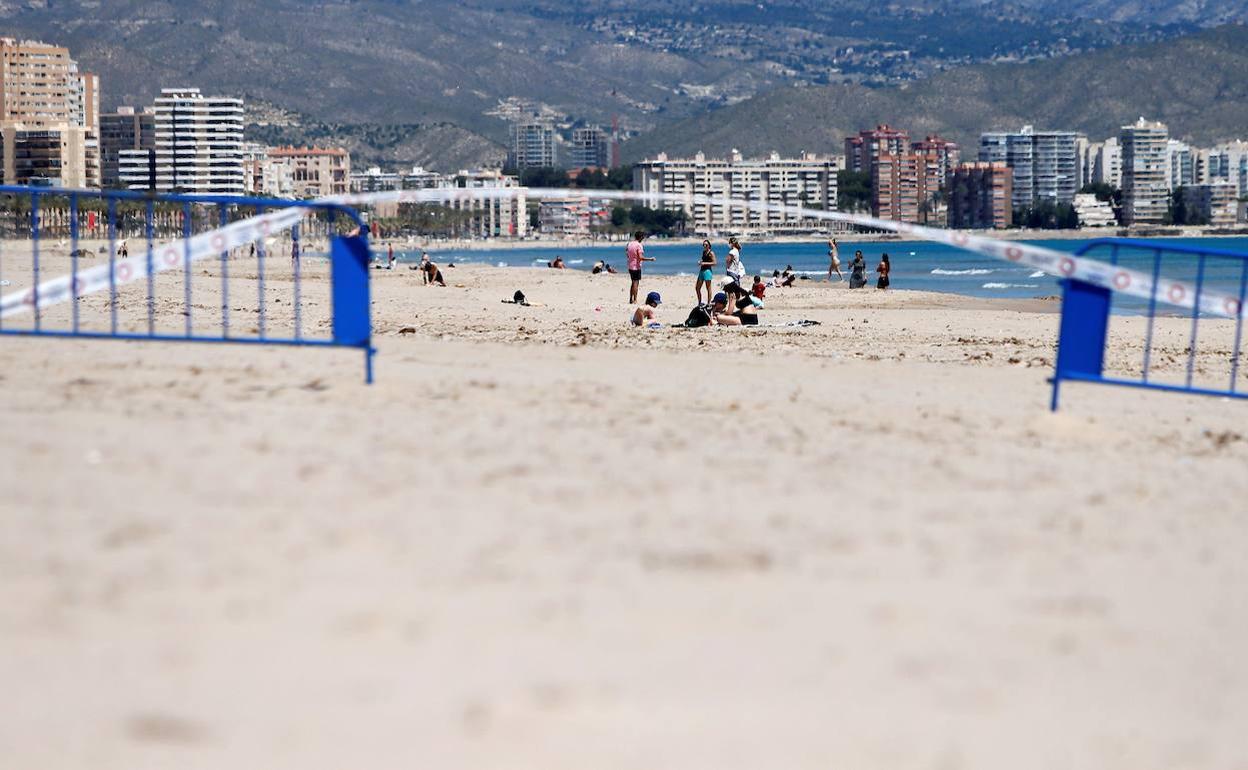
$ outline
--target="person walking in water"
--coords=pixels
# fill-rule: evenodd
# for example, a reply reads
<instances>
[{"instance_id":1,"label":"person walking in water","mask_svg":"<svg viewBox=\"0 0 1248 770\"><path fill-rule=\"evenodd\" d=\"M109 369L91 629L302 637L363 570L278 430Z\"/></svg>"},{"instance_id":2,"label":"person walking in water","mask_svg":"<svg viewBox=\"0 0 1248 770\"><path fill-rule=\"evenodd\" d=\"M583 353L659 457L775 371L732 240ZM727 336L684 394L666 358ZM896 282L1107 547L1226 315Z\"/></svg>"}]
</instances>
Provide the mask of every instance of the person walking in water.
<instances>
[{"instance_id":1,"label":"person walking in water","mask_svg":"<svg viewBox=\"0 0 1248 770\"><path fill-rule=\"evenodd\" d=\"M735 282L739 284L742 283L747 273L741 257L741 246L736 236L729 238L729 250L726 259L726 274Z\"/></svg>"},{"instance_id":2,"label":"person walking in water","mask_svg":"<svg viewBox=\"0 0 1248 770\"><path fill-rule=\"evenodd\" d=\"M702 292L704 285L706 290L706 298L705 303L709 304L713 295L712 285L714 268L716 263L716 258L710 240L704 240L702 244L702 252L699 264L699 270L695 286L698 304L703 304Z\"/></svg>"},{"instance_id":3,"label":"person walking in water","mask_svg":"<svg viewBox=\"0 0 1248 770\"><path fill-rule=\"evenodd\" d=\"M640 282L642 275L642 262L655 261L654 257L646 257L642 243L646 236L645 231L637 231L634 235L634 240L630 241L626 249L627 265L631 281L629 297L629 305L636 305Z\"/></svg>"},{"instance_id":4,"label":"person walking in water","mask_svg":"<svg viewBox=\"0 0 1248 770\"><path fill-rule=\"evenodd\" d=\"M876 269L878 276L877 285L877 289L883 290L888 288L890 284L889 276L891 271L891 266L889 254L883 253L879 264Z\"/></svg>"},{"instance_id":5,"label":"person walking in water","mask_svg":"<svg viewBox=\"0 0 1248 770\"><path fill-rule=\"evenodd\" d=\"M844 278L840 270L839 247L835 237L828 240L828 254L829 260L828 281L831 282L834 271L838 281L843 281Z\"/></svg>"}]
</instances>

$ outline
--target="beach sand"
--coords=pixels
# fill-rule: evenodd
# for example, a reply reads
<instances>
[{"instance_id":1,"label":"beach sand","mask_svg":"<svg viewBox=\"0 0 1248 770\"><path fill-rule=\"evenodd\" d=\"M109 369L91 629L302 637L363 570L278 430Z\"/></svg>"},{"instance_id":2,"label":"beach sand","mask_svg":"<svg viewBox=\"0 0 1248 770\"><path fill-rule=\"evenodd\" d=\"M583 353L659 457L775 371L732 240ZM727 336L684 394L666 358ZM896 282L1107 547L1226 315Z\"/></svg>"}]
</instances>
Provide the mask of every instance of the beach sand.
<instances>
[{"instance_id":1,"label":"beach sand","mask_svg":"<svg viewBox=\"0 0 1248 770\"><path fill-rule=\"evenodd\" d=\"M374 272L377 384L365 387L358 351L0 338L0 405L0 675L9 705L0 724L0 766L16 768L910 768L1248 768L1248 602L1242 555L1248 550L1248 407L1236 402L1093 386L1066 386L1060 413L1047 411L1058 302L991 302L901 290L853 292L819 283L768 292L764 321L820 320L811 329L626 329L626 277L525 269L447 268L448 288L426 288L411 270ZM1190 321L1160 318L1153 357L1162 377L1183 377ZM195 329L207 332L220 319L220 265L195 265ZM1125 375L1140 364L1142 318L1114 318L1109 367ZM232 327L255 328L255 264L231 262ZM1197 382L1225 371L1233 325L1203 323ZM305 331L324 334L328 316L324 262L305 264ZM290 331L288 261L266 266L270 334ZM662 321L682 321L693 301L692 280L662 277L642 284L663 293ZM158 278L157 326L183 328L181 277ZM145 329L143 288L119 294L120 328ZM83 323L107 324L106 296L82 302ZM518 288L541 307L502 304ZM68 307L44 319L67 324ZM69 264L49 256L49 275Z\"/></svg>"}]
</instances>

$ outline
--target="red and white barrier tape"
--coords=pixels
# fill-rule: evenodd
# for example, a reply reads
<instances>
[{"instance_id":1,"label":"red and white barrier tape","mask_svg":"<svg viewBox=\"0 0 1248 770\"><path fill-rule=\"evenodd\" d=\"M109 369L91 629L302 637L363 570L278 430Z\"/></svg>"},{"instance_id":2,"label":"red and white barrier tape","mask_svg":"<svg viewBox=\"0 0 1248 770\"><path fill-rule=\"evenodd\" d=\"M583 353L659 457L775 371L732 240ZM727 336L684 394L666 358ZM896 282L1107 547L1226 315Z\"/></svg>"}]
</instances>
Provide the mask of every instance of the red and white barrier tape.
<instances>
[{"instance_id":1,"label":"red and white barrier tape","mask_svg":"<svg viewBox=\"0 0 1248 770\"><path fill-rule=\"evenodd\" d=\"M1036 269L1051 275L1075 279L1146 300L1192 310L1197 298L1196 288L1187 282L1160 277L1155 285L1150 274L1030 244L840 212L709 195L688 195L615 190L584 190L514 187L510 188L437 188L343 195L322 199L317 202L354 206L371 206L386 203L461 203L522 197L540 199L583 198L662 204L679 207L692 204L731 207L873 228L944 244ZM72 276L63 276L41 283L36 291L28 289L0 297L0 317L7 317L33 308L37 297L39 309L85 295L133 282L148 275L145 254L78 272L76 290ZM190 259L192 263L292 227L309 211L304 207L278 209L190 238ZM1199 294L1200 312L1234 318L1248 315L1237 296L1206 289ZM155 248L152 272L174 269L185 264L184 241L177 240Z\"/></svg>"}]
</instances>

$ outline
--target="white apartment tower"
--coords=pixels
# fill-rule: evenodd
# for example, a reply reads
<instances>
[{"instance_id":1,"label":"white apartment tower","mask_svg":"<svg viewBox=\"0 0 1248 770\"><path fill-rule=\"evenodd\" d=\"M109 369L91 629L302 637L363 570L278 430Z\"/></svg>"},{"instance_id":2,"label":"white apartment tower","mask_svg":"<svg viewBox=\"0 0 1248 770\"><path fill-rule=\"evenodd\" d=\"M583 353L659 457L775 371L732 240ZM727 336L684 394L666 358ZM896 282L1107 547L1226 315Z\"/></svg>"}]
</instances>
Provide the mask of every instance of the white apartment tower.
<instances>
[{"instance_id":1,"label":"white apartment tower","mask_svg":"<svg viewBox=\"0 0 1248 770\"><path fill-rule=\"evenodd\" d=\"M1048 200L1058 203L1071 203L1081 186L1081 148L1086 142L1084 135L1068 131L1037 131L1029 125L1016 132L990 132L981 134L979 156L980 162L1002 162L1013 170L1012 206L1016 209L1031 207L1035 200Z\"/></svg>"},{"instance_id":2,"label":"white apartment tower","mask_svg":"<svg viewBox=\"0 0 1248 770\"><path fill-rule=\"evenodd\" d=\"M155 187L156 191L227 195L242 195L246 192L243 162L243 135L244 109L242 99L226 97L205 97L197 88L163 89L155 104ZM147 189L149 185L149 155L142 150L120 152L119 165L122 182L131 189Z\"/></svg>"},{"instance_id":3,"label":"white apartment tower","mask_svg":"<svg viewBox=\"0 0 1248 770\"><path fill-rule=\"evenodd\" d=\"M510 145L508 155L508 165L513 168L522 169L530 167L557 167L555 130L549 123L538 121L512 123L509 130Z\"/></svg>"},{"instance_id":4,"label":"white apartment tower","mask_svg":"<svg viewBox=\"0 0 1248 770\"><path fill-rule=\"evenodd\" d=\"M1150 122L1141 117L1136 123L1121 128L1123 191L1123 221L1125 225L1162 223L1168 211L1170 192L1167 147L1169 138L1167 125L1157 122Z\"/></svg>"},{"instance_id":5,"label":"white apartment tower","mask_svg":"<svg viewBox=\"0 0 1248 770\"><path fill-rule=\"evenodd\" d=\"M837 175L840 165L837 158L804 154L798 158L782 158L774 152L766 159L746 160L735 149L729 159L708 159L700 152L692 159L669 159L664 154L636 165L633 174L633 189L648 194L664 193L684 197L684 204L673 204L656 197L645 201L647 206L659 208L683 207L693 228L700 234L755 232L806 232L827 229L828 222L802 218L784 212L762 211L734 205L711 205L693 200L700 195L731 198L745 202L786 205L829 210L837 209Z\"/></svg>"}]
</instances>

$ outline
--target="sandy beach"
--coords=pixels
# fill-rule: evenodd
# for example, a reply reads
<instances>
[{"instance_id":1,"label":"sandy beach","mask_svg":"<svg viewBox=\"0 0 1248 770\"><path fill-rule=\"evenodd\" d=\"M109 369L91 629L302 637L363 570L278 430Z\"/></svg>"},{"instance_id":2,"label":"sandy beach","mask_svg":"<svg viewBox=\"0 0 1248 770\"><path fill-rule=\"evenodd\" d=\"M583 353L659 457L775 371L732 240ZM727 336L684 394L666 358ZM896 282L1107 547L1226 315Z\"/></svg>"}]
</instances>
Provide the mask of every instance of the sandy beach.
<instances>
[{"instance_id":1,"label":"sandy beach","mask_svg":"<svg viewBox=\"0 0 1248 770\"><path fill-rule=\"evenodd\" d=\"M0 677L10 702L0 726L0 766L16 768L687 768L1248 769L1248 591L1242 555L1248 550L1248 403L1091 386L1066 386L1060 413L1048 412L1058 301L993 301L900 290L855 292L813 281L768 293L763 329L628 329L627 276L465 266L445 270L448 288L425 288L413 270L373 272L377 384L365 387L358 351L0 338L0 522ZM1231 322L1203 323L1195 380L1224 383L1234 331ZM1190 320L1160 318L1153 357L1162 378L1183 377ZM194 266L193 328L207 332L221 321L221 265ZM290 261L271 259L265 269L269 334L291 331ZM232 328L255 329L258 265L229 262ZM1112 322L1109 368L1125 375L1140 365L1143 319L1121 316ZM307 334L327 333L326 263L307 262L301 319ZM682 322L693 303L692 280L661 277L641 286L664 294L661 322ZM185 328L182 276L158 277L157 326ZM121 328L147 328L142 286L118 295ZM91 296L80 309L84 325L107 328L107 296ZM21 267L6 253L4 272L18 290ZM68 324L68 306L46 313L46 324ZM68 269L66 257L47 257L49 276ZM536 306L502 304L519 288Z\"/></svg>"}]
</instances>

